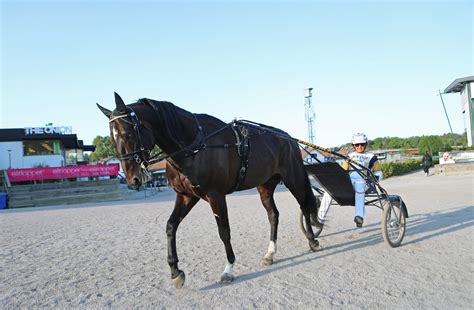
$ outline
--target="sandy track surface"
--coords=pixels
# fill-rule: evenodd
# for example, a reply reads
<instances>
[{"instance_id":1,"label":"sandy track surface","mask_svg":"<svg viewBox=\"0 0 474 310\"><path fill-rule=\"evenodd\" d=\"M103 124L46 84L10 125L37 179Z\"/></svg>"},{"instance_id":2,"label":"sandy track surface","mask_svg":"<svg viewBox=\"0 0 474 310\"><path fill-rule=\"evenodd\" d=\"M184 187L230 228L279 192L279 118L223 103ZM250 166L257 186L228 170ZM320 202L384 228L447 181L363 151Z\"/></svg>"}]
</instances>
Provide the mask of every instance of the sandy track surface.
<instances>
[{"instance_id":1,"label":"sandy track surface","mask_svg":"<svg viewBox=\"0 0 474 310\"><path fill-rule=\"evenodd\" d=\"M335 206L329 211L327 224L320 238L321 252L311 252L298 224L298 205L289 192L282 188L274 195L280 214L278 249L274 265L260 268L259 263L267 248L270 230L266 214L255 191L247 191L228 196L229 215L232 232L232 242L237 259L234 270L237 277L233 283L225 286L218 283L226 263L225 252L210 208L205 202L199 202L178 229L177 243L181 269L186 273L186 285L180 290L174 289L166 259L166 245L165 226L172 209L174 195L170 190L140 201L8 210L0 211L0 309L25 308L206 308L335 308L341 306L352 308L443 309L470 309L474 307L473 262L474 178L470 176L425 176L419 173L386 179L382 184L390 194L400 194L406 202L410 216L403 245L394 249L384 244L380 229L381 211L375 208L367 208L364 228L356 229L353 222L353 208Z\"/></svg>"}]
</instances>

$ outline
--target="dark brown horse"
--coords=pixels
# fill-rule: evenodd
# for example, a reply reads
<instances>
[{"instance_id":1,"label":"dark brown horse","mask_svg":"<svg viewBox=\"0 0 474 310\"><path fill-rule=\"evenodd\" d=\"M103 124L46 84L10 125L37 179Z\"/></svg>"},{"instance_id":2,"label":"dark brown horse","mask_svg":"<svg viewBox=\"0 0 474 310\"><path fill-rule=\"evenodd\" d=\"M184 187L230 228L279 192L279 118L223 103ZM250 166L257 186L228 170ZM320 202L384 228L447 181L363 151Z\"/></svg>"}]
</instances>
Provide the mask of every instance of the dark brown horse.
<instances>
[{"instance_id":1,"label":"dark brown horse","mask_svg":"<svg viewBox=\"0 0 474 310\"><path fill-rule=\"evenodd\" d=\"M179 224L199 200L203 199L210 204L217 223L219 235L225 247L228 263L221 278L221 283L229 283L234 279L233 270L235 256L232 248L226 201L226 195L234 191L257 187L263 205L266 210L270 224L270 240L268 249L261 262L264 266L272 264L276 248L279 213L274 202L273 193L278 183L282 181L296 199L305 217L309 230L306 235L311 249L315 251L319 249L319 242L315 239L310 223L310 216L317 214L317 207L307 174L304 168L298 144L284 132L275 128L252 126L241 123L227 124L212 116L204 114L193 114L168 102L143 99L126 106L120 96L115 94L116 109L112 112L98 105L101 111L109 118L111 138L118 152L129 185L138 187L147 179L146 166L150 159L150 152L155 145L159 146L167 156L166 174L171 185L176 192L175 206L165 228L168 240L168 260L174 285L178 288L183 286L185 279L184 272L179 269L176 247L176 232Z\"/></svg>"}]
</instances>

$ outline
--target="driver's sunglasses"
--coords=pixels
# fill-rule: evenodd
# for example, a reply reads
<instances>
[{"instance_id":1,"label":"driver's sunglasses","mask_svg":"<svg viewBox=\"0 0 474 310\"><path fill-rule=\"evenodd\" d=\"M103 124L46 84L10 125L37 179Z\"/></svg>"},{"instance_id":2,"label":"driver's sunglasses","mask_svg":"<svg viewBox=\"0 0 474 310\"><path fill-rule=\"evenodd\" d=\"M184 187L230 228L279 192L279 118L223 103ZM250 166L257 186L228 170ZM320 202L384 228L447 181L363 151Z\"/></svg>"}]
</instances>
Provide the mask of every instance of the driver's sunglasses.
<instances>
[{"instance_id":1,"label":"driver's sunglasses","mask_svg":"<svg viewBox=\"0 0 474 310\"><path fill-rule=\"evenodd\" d=\"M353 147L363 147L361 146L365 147L367 145L364 143L358 143L353 145L355 146Z\"/></svg>"}]
</instances>

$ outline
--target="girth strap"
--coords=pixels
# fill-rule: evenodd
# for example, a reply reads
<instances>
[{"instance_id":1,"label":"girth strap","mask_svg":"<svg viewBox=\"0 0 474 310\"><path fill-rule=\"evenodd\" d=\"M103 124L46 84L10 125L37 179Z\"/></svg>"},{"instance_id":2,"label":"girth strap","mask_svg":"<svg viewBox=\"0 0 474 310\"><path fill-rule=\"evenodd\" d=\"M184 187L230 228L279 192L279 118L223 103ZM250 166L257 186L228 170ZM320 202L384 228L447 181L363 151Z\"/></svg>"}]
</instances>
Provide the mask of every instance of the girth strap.
<instances>
[{"instance_id":1,"label":"girth strap","mask_svg":"<svg viewBox=\"0 0 474 310\"><path fill-rule=\"evenodd\" d=\"M244 181L246 176L249 163L250 145L249 130L248 126L244 125L240 122L234 121L231 127L235 135L236 139L237 152L240 158L240 167L237 180L234 189L234 191L238 190Z\"/></svg>"}]
</instances>

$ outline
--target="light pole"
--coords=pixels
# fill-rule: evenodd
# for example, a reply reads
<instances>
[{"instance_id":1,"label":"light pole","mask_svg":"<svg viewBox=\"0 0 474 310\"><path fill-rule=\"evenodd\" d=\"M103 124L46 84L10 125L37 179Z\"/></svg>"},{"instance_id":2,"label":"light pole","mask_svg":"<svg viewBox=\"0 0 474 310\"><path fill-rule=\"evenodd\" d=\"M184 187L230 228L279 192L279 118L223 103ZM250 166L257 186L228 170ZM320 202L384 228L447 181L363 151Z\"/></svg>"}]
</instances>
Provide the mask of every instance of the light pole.
<instances>
[{"instance_id":1,"label":"light pole","mask_svg":"<svg viewBox=\"0 0 474 310\"><path fill-rule=\"evenodd\" d=\"M11 169L11 149L6 150L8 151L9 161L9 169Z\"/></svg>"}]
</instances>

